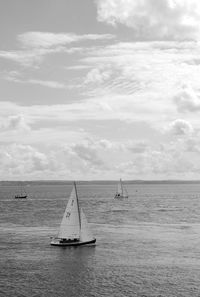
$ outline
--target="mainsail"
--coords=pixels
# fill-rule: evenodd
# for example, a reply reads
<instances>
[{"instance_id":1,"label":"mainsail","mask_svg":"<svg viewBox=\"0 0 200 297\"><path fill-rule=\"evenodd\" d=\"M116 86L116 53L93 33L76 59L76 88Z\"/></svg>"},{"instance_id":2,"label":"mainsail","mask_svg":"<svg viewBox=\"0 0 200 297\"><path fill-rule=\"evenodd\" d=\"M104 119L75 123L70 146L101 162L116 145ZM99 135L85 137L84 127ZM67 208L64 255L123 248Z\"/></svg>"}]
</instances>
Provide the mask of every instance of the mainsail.
<instances>
[{"instance_id":1,"label":"mainsail","mask_svg":"<svg viewBox=\"0 0 200 297\"><path fill-rule=\"evenodd\" d=\"M122 181L120 178L120 180L117 187L117 191L115 195L115 198L128 198L128 194L126 189L123 187Z\"/></svg>"},{"instance_id":2,"label":"mainsail","mask_svg":"<svg viewBox=\"0 0 200 297\"><path fill-rule=\"evenodd\" d=\"M118 182L117 193L123 196L123 188L121 178L119 184Z\"/></svg>"},{"instance_id":3,"label":"mainsail","mask_svg":"<svg viewBox=\"0 0 200 297\"><path fill-rule=\"evenodd\" d=\"M70 198L68 202L61 222L60 229L58 233L58 238L69 238L73 239L76 238L80 238L80 228L81 224L80 219L80 213L78 203L77 195L75 186L75 184L71 193Z\"/></svg>"}]
</instances>

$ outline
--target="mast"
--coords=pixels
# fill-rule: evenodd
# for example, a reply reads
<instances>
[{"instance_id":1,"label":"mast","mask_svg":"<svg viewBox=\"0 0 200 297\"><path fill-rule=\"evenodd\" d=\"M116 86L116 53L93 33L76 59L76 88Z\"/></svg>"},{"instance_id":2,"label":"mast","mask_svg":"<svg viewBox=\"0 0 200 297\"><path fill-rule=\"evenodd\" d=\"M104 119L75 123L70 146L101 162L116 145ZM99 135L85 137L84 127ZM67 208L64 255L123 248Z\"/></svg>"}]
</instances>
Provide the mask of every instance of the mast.
<instances>
[{"instance_id":1,"label":"mast","mask_svg":"<svg viewBox=\"0 0 200 297\"><path fill-rule=\"evenodd\" d=\"M123 197L123 191L122 180L120 179L121 189L122 195Z\"/></svg>"},{"instance_id":2,"label":"mast","mask_svg":"<svg viewBox=\"0 0 200 297\"><path fill-rule=\"evenodd\" d=\"M74 180L75 195L76 194L77 204L78 210L79 222L80 230L81 228L81 216L80 212L79 203L77 191L76 184Z\"/></svg>"},{"instance_id":3,"label":"mast","mask_svg":"<svg viewBox=\"0 0 200 297\"><path fill-rule=\"evenodd\" d=\"M26 192L22 182L21 183L21 195L26 195Z\"/></svg>"}]
</instances>

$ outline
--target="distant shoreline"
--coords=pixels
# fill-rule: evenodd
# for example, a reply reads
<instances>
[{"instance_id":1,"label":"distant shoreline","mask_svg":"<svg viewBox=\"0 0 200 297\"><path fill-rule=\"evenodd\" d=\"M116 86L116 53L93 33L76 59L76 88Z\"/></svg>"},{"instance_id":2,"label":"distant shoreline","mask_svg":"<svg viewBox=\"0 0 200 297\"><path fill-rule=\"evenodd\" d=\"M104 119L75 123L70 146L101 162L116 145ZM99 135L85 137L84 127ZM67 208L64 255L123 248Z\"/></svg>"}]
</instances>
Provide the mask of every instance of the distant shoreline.
<instances>
[{"instance_id":1,"label":"distant shoreline","mask_svg":"<svg viewBox=\"0 0 200 297\"><path fill-rule=\"evenodd\" d=\"M18 185L20 181L23 185L70 185L73 183L73 179L72 181L66 180L39 180L23 181L17 180L19 181L0 181L0 186ZM125 184L200 184L200 180L123 180L124 185ZM115 184L119 181L117 180L80 180L75 182L77 182L77 184L87 185L88 184L99 185L110 185Z\"/></svg>"}]
</instances>

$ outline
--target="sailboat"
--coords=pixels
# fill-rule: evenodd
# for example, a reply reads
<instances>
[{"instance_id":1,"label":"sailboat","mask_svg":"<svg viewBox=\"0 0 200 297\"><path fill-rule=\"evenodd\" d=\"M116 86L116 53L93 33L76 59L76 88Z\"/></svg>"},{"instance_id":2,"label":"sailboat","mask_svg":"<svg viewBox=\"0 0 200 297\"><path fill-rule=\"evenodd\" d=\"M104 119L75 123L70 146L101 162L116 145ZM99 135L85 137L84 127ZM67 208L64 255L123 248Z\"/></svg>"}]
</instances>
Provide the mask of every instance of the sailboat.
<instances>
[{"instance_id":1,"label":"sailboat","mask_svg":"<svg viewBox=\"0 0 200 297\"><path fill-rule=\"evenodd\" d=\"M78 194L77 193L76 183L74 181L74 185L68 202L61 222L59 231L57 237L53 238L51 242L51 245L58 246L78 246L82 245L95 244L96 240L97 239L93 238L92 234L89 228L86 217L83 211L79 206Z\"/></svg>"},{"instance_id":2,"label":"sailboat","mask_svg":"<svg viewBox=\"0 0 200 297\"><path fill-rule=\"evenodd\" d=\"M125 188L122 183L122 182L121 178L118 184L117 191L114 198L128 198L128 194L126 189Z\"/></svg>"},{"instance_id":3,"label":"sailboat","mask_svg":"<svg viewBox=\"0 0 200 297\"><path fill-rule=\"evenodd\" d=\"M26 199L28 195L27 194L23 186L22 185L21 183L19 194L18 192L15 196L15 199Z\"/></svg>"}]
</instances>

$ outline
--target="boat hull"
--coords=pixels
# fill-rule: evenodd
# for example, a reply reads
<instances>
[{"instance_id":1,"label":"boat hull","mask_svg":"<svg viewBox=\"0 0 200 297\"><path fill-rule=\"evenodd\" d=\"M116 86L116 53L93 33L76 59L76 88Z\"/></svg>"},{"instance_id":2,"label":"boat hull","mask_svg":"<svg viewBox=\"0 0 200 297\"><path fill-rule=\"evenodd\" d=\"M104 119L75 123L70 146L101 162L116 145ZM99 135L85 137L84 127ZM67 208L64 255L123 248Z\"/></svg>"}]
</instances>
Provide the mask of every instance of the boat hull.
<instances>
[{"instance_id":1,"label":"boat hull","mask_svg":"<svg viewBox=\"0 0 200 297\"><path fill-rule=\"evenodd\" d=\"M122 199L126 198L127 200L128 196L120 195L115 195L115 197L113 198L118 199Z\"/></svg>"},{"instance_id":2,"label":"boat hull","mask_svg":"<svg viewBox=\"0 0 200 297\"><path fill-rule=\"evenodd\" d=\"M55 240L52 240L50 244L53 246L77 246L88 245L95 244L96 240L97 239L91 239L93 240L82 242L84 241L68 242L61 242L57 239L53 239Z\"/></svg>"},{"instance_id":3,"label":"boat hull","mask_svg":"<svg viewBox=\"0 0 200 297\"><path fill-rule=\"evenodd\" d=\"M21 196L17 196L16 194L15 199L26 199L27 197L27 195Z\"/></svg>"}]
</instances>

